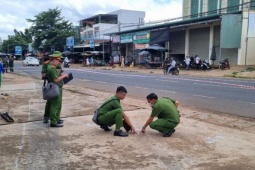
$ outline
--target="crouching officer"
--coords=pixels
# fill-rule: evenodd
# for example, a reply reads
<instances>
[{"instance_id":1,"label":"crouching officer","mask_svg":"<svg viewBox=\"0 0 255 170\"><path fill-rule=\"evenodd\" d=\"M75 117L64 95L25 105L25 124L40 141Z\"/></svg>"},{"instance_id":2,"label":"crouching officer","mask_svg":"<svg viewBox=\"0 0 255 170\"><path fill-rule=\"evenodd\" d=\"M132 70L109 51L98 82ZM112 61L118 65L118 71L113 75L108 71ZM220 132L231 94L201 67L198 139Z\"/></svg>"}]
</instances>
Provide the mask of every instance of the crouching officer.
<instances>
[{"instance_id":1,"label":"crouching officer","mask_svg":"<svg viewBox=\"0 0 255 170\"><path fill-rule=\"evenodd\" d=\"M125 127L127 126L130 127L132 132L136 134L135 129L131 123L127 115L124 113L122 108L120 104L120 100L123 100L125 97L127 93L127 91L125 87L121 86L119 86L116 91L116 93L115 95L111 97L102 104L99 110L98 121L101 125L101 128L105 130L106 131L110 131L112 130L108 127L116 124L116 128L114 133L114 137L115 136L125 137L128 136L128 133L122 131L121 128L122 126L123 128L123 121ZM125 128L127 131L128 131L127 128ZM124 118L124 122L123 120Z\"/></svg>"},{"instance_id":2,"label":"crouching officer","mask_svg":"<svg viewBox=\"0 0 255 170\"><path fill-rule=\"evenodd\" d=\"M179 112L177 109L179 102L175 100L168 98L164 97L159 99L157 95L153 93L151 93L146 97L148 102L152 108L152 112L149 118L144 125L141 132L145 134L145 130L148 125L153 129L157 130L162 133L163 133L163 137L169 137L175 132L174 128L178 125L180 121L180 117ZM158 119L154 121L153 122L154 117L158 117Z\"/></svg>"}]
</instances>

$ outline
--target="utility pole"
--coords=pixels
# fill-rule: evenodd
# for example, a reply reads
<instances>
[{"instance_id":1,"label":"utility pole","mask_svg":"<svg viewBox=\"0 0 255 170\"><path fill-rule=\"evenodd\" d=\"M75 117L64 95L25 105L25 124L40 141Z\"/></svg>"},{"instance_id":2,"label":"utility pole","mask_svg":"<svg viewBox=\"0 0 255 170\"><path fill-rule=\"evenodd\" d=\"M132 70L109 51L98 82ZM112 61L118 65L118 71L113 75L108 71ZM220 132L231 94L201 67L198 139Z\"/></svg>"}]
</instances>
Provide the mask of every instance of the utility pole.
<instances>
[{"instance_id":1,"label":"utility pole","mask_svg":"<svg viewBox=\"0 0 255 170\"><path fill-rule=\"evenodd\" d=\"M245 41L246 43L245 58L245 71L247 68L247 57L248 43L248 39L249 25L249 6L245 3L243 2L245 1L242 1L243 5L244 3L245 5L246 6L248 10L247 14L248 16L244 19L247 19L247 32Z\"/></svg>"}]
</instances>

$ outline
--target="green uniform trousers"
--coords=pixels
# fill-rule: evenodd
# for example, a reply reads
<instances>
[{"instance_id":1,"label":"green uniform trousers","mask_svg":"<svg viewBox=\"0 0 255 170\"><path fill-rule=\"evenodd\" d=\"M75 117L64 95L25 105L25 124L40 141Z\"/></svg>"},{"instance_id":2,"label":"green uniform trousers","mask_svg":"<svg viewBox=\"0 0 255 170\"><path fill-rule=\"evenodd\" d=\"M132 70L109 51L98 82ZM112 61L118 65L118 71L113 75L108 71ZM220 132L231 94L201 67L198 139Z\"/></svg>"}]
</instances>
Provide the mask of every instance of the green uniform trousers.
<instances>
[{"instance_id":1,"label":"green uniform trousers","mask_svg":"<svg viewBox=\"0 0 255 170\"><path fill-rule=\"evenodd\" d=\"M48 99L45 106L44 117L44 119L49 119L50 117L50 109L51 103Z\"/></svg>"},{"instance_id":2,"label":"green uniform trousers","mask_svg":"<svg viewBox=\"0 0 255 170\"><path fill-rule=\"evenodd\" d=\"M105 125L111 126L115 124L116 124L116 130L120 130L121 127L123 127L123 121L122 110L120 107L119 109L115 109L106 113L102 115L99 115L98 120L100 124Z\"/></svg>"},{"instance_id":3,"label":"green uniform trousers","mask_svg":"<svg viewBox=\"0 0 255 170\"><path fill-rule=\"evenodd\" d=\"M60 117L61 110L62 106L62 88L59 88L60 92L59 96L51 100L49 100L50 102L50 118L51 124L55 124L59 121Z\"/></svg>"},{"instance_id":4,"label":"green uniform trousers","mask_svg":"<svg viewBox=\"0 0 255 170\"><path fill-rule=\"evenodd\" d=\"M168 121L170 120L161 119L157 119L157 120L150 123L150 128L157 130L160 132L165 134L166 133L171 129L173 129L179 124L177 123Z\"/></svg>"}]
</instances>

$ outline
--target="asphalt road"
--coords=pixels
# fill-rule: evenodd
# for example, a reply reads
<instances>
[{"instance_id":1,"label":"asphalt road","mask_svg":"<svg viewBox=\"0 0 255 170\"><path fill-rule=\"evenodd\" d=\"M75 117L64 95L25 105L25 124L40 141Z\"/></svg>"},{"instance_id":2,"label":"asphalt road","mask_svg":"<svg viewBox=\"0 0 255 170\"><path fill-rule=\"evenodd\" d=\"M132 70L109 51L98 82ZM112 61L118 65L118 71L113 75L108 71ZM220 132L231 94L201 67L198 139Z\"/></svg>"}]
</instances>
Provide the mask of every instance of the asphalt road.
<instances>
[{"instance_id":1,"label":"asphalt road","mask_svg":"<svg viewBox=\"0 0 255 170\"><path fill-rule=\"evenodd\" d=\"M96 89L115 92L117 86L124 85L128 91L128 95L140 98L145 98L149 93L154 92L160 97L170 97L180 101L183 106L220 112L242 116L255 118L255 80L245 80L225 78L206 78L186 76L180 76L148 74L128 72L121 71L105 70L86 69L64 68L65 73L72 72L74 79L71 83L80 86ZM41 66L37 67L36 66L24 67L17 63L15 63L15 72L23 72L36 77L40 77Z\"/></svg>"}]
</instances>

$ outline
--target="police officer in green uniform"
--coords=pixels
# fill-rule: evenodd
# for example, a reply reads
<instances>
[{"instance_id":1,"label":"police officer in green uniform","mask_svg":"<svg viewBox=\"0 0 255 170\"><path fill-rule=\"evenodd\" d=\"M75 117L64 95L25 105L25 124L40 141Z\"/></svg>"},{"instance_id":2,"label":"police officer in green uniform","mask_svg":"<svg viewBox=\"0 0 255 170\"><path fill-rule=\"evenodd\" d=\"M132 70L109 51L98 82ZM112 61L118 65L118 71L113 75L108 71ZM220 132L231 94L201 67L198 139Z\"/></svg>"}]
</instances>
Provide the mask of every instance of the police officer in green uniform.
<instances>
[{"instance_id":1,"label":"police officer in green uniform","mask_svg":"<svg viewBox=\"0 0 255 170\"><path fill-rule=\"evenodd\" d=\"M50 58L48 56L44 56L43 61L42 69L41 73L42 77L43 80L48 81L47 75L47 71L50 66L51 66L50 63ZM50 102L48 99L45 106L44 117L43 123L48 123L50 116Z\"/></svg>"},{"instance_id":2,"label":"police officer in green uniform","mask_svg":"<svg viewBox=\"0 0 255 170\"><path fill-rule=\"evenodd\" d=\"M180 117L179 112L177 109L179 102L175 100L168 98L164 97L159 99L157 95L153 93L151 93L146 97L148 102L152 108L152 112L149 118L144 125L141 132L144 133L147 126L150 125L150 128L157 130L162 133L163 133L163 137L169 137L175 132L174 128L178 125L180 121ZM153 122L154 117L158 117L158 119L154 121Z\"/></svg>"},{"instance_id":3,"label":"police officer in green uniform","mask_svg":"<svg viewBox=\"0 0 255 170\"><path fill-rule=\"evenodd\" d=\"M58 84L60 92L60 95L57 97L53 99L49 100L50 104L50 112L49 110L50 115L50 119L51 123L50 122L50 127L63 127L63 120L60 119L60 116L62 104L62 90L63 82L62 80L66 77L68 77L68 74L60 74L57 68L60 63L62 57L62 53L58 51L54 51L52 55L49 55L51 60L51 66L48 67L47 73L47 77L49 82L53 82Z\"/></svg>"},{"instance_id":4,"label":"police officer in green uniform","mask_svg":"<svg viewBox=\"0 0 255 170\"><path fill-rule=\"evenodd\" d=\"M116 129L114 133L114 136L118 136L125 137L129 135L127 133L122 131L121 128L122 126L123 128L123 120L131 127L131 131L136 134L135 130L128 117L123 111L123 110L120 104L120 100L123 100L125 97L127 93L127 91L125 87L121 86L119 86L116 91L116 93L115 95L111 97L103 103L99 110L98 121L101 125L101 128L105 130L106 131L110 131L112 130L108 127L116 124Z\"/></svg>"}]
</instances>

